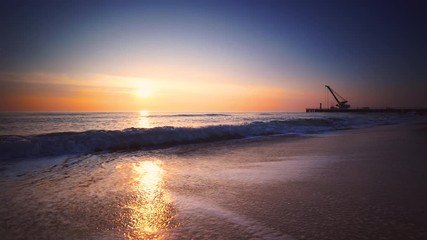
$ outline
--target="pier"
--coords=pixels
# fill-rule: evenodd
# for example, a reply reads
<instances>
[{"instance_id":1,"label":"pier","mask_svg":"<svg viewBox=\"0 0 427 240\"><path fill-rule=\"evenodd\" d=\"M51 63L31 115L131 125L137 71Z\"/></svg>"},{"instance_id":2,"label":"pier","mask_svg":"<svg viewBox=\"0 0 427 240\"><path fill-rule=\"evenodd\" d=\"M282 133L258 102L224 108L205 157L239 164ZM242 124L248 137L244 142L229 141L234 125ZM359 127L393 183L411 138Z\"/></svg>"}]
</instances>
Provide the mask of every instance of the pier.
<instances>
[{"instance_id":1,"label":"pier","mask_svg":"<svg viewBox=\"0 0 427 240\"><path fill-rule=\"evenodd\" d=\"M350 108L350 105L346 99L345 99L337 92L329 86L325 85L326 88L334 98L336 102L335 106L331 106L330 108L322 108L322 104L321 102L319 108L306 108L306 112L326 112L324 113L332 112L336 113L337 112L363 113L415 113L421 115L427 115L427 108L416 108L418 109L412 108L413 109L407 108L389 108L391 107L383 108L371 108L367 107L361 108Z\"/></svg>"},{"instance_id":2,"label":"pier","mask_svg":"<svg viewBox=\"0 0 427 240\"><path fill-rule=\"evenodd\" d=\"M335 113L338 112L361 113L415 113L421 115L426 115L427 113L427 109L408 109L388 108L379 108L375 109L367 108L344 109L334 108L327 109L317 108L306 108L306 112L326 112L324 113L333 112Z\"/></svg>"}]
</instances>

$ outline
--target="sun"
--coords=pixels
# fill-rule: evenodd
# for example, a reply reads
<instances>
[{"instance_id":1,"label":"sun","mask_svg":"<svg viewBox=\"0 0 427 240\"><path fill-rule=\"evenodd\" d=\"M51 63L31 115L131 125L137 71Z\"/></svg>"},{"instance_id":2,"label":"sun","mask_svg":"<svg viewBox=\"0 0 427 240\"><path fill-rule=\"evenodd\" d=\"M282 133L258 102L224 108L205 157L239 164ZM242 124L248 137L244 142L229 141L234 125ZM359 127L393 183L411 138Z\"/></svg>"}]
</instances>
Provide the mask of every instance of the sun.
<instances>
[{"instance_id":1,"label":"sun","mask_svg":"<svg viewBox=\"0 0 427 240\"><path fill-rule=\"evenodd\" d=\"M139 97L140 98L147 98L152 96L153 92L152 86L149 82L145 81L138 81L134 86L134 92L135 96Z\"/></svg>"},{"instance_id":2,"label":"sun","mask_svg":"<svg viewBox=\"0 0 427 240\"><path fill-rule=\"evenodd\" d=\"M147 98L151 96L151 90L147 87L142 87L137 89L136 88L135 95L142 98Z\"/></svg>"}]
</instances>

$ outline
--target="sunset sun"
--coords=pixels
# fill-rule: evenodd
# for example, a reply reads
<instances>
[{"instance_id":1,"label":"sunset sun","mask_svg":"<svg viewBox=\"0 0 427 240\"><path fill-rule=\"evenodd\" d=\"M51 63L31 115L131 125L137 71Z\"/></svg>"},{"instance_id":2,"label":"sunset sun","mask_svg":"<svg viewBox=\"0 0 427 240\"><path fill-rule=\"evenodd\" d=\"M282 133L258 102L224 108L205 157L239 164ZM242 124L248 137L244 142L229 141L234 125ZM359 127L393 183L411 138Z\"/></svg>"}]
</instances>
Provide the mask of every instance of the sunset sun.
<instances>
[{"instance_id":1,"label":"sunset sun","mask_svg":"<svg viewBox=\"0 0 427 240\"><path fill-rule=\"evenodd\" d=\"M143 87L136 89L135 94L138 97L143 98L147 98L151 96L152 94L152 90L147 87Z\"/></svg>"}]
</instances>

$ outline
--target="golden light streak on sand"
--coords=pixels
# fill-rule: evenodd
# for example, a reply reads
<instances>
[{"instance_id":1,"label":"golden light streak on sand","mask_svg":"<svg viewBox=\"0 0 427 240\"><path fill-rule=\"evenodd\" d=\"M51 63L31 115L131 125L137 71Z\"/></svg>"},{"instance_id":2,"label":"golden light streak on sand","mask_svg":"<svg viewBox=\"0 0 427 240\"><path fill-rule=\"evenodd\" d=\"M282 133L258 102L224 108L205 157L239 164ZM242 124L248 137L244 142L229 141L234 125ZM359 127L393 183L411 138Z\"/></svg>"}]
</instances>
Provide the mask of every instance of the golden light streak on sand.
<instances>
[{"instance_id":1,"label":"golden light streak on sand","mask_svg":"<svg viewBox=\"0 0 427 240\"><path fill-rule=\"evenodd\" d=\"M133 185L134 197L127 207L130 211L129 227L130 231L126 233L126 237L130 239L164 239L163 230L167 230L170 226L173 215L170 198L164 187L164 170L162 169L160 161L143 161L132 165L133 175L134 173L133 181L134 179Z\"/></svg>"}]
</instances>

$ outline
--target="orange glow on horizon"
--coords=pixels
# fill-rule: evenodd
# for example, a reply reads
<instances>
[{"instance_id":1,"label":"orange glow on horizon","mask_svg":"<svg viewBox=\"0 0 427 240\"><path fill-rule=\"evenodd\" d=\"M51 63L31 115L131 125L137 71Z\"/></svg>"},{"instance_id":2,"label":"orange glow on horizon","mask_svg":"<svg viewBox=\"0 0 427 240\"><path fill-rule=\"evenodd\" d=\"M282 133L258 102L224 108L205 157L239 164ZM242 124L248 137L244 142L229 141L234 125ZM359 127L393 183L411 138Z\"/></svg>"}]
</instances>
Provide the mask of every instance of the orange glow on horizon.
<instances>
[{"instance_id":1,"label":"orange glow on horizon","mask_svg":"<svg viewBox=\"0 0 427 240\"><path fill-rule=\"evenodd\" d=\"M36 74L32 76L18 76L16 82L20 84L21 88L16 87L12 94L3 94L0 106L0 110L13 111L138 111L142 109L150 111L192 112L225 111L289 111L290 105L285 103L289 96L294 95L276 87L243 84L222 79L215 81L164 80L152 77L146 78L104 75L94 75L74 77L62 75L55 76L43 74Z\"/></svg>"}]
</instances>

